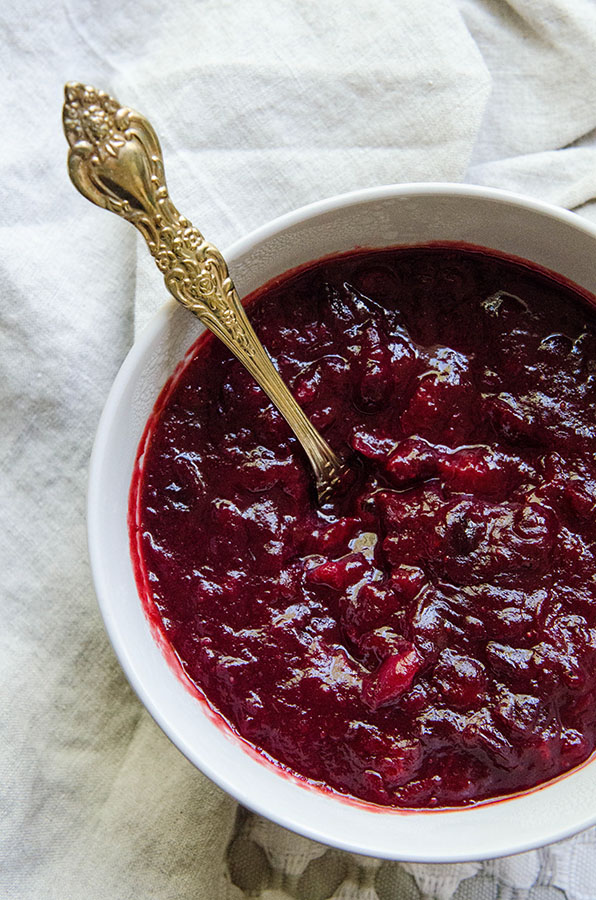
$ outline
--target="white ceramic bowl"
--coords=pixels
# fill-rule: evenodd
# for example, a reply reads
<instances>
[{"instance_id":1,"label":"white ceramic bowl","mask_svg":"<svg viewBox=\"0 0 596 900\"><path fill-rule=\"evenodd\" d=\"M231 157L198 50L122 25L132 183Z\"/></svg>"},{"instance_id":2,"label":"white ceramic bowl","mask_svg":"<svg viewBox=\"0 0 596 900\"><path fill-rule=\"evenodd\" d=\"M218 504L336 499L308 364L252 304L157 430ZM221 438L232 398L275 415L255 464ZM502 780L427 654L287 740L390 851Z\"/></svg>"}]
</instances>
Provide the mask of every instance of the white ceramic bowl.
<instances>
[{"instance_id":1,"label":"white ceramic bowl","mask_svg":"<svg viewBox=\"0 0 596 900\"><path fill-rule=\"evenodd\" d=\"M464 809L420 812L383 809L328 793L292 778L259 755L228 729L186 686L167 661L150 628L138 596L129 551L127 512L129 489L139 440L161 387L202 329L197 320L172 301L159 311L132 348L115 380L100 422L92 458L89 491L89 548L95 585L106 628L123 669L142 702L167 735L196 766L242 804L295 831L325 843L366 855L412 861L459 861L500 856L536 847L575 833L596 822L596 760L542 788L521 796ZM573 214L513 194L467 186L424 184L390 186L348 194L317 203L275 220L234 244L225 254L240 294L245 295L275 276L306 261L359 246L377 247L442 240L470 242L525 258L556 271L596 294L596 229Z\"/></svg>"}]
</instances>

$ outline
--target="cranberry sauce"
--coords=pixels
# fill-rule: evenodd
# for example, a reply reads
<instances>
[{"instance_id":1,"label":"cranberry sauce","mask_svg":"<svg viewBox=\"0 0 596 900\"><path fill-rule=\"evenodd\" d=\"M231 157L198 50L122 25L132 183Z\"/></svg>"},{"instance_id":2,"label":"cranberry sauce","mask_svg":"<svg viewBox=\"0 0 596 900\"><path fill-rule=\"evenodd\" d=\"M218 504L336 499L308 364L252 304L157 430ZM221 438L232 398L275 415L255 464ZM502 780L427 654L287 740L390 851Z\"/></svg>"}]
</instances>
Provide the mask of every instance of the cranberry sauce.
<instances>
[{"instance_id":1,"label":"cranberry sauce","mask_svg":"<svg viewBox=\"0 0 596 900\"><path fill-rule=\"evenodd\" d=\"M587 759L596 741L596 313L577 291L520 262L468 248L453 246L359 252L303 267L253 295L248 309L256 330L300 404L336 450L351 457L355 479L332 506L317 508L309 466L288 427L241 365L214 339L204 340L174 386L156 421L144 461L132 538L166 635L187 673L240 735L280 763L306 778L375 803L412 808L458 806L536 786Z\"/></svg>"}]
</instances>

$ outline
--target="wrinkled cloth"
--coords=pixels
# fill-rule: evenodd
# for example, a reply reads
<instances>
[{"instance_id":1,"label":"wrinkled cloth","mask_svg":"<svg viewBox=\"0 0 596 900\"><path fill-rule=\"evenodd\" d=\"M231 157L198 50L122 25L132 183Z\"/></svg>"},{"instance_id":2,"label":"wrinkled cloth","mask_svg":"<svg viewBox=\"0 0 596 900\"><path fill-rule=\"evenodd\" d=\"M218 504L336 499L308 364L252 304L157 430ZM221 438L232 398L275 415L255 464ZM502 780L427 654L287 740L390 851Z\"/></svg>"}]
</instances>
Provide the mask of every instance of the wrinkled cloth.
<instances>
[{"instance_id":1,"label":"wrinkled cloth","mask_svg":"<svg viewBox=\"0 0 596 900\"><path fill-rule=\"evenodd\" d=\"M63 82L71 79L93 83L149 116L161 137L171 193L179 208L222 248L252 228L290 209L339 192L391 182L466 181L520 191L596 217L596 6L591 0L282 0L171 0L64 0L63 4L7 0L2 4L0 206L3 253L0 262L1 467L0 577L2 586L0 787L0 894L1 898L207 900L418 900L592 900L596 895L596 830L515 858L448 866L408 865L363 858L322 847L244 811L191 766L160 731L128 687L104 633L91 582L85 538L85 489L93 436L104 399L136 332L165 299L165 290L131 227L80 198L68 182L60 120Z\"/></svg>"}]
</instances>

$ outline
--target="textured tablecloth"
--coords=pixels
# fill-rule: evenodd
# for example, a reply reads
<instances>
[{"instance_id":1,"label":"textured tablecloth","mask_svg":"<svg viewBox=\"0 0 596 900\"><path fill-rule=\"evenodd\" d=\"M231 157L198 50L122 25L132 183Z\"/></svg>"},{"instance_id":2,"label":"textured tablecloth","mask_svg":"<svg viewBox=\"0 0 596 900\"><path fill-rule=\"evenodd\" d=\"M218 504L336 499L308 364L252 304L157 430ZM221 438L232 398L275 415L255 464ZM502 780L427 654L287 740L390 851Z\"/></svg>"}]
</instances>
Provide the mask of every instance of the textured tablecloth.
<instances>
[{"instance_id":1,"label":"textured tablecloth","mask_svg":"<svg viewBox=\"0 0 596 900\"><path fill-rule=\"evenodd\" d=\"M93 82L149 115L162 138L172 196L210 238L223 247L252 227L304 203L342 191L384 183L423 180L472 182L520 190L596 218L596 6L593 0L249 0L171 0L65 0L61 3L7 0L2 5L0 185L1 255L0 579L1 585L0 898L135 900L291 900L413 900L420 897L463 900L593 900L596 896L596 835L593 830L564 843L510 859L454 866L401 865L354 857L301 839L240 809L193 768L153 724L126 683L104 634L90 580L85 541L86 473L93 434L111 382L139 327L164 300L164 291L131 227L80 199L67 180L60 120L63 82L72 79Z\"/></svg>"}]
</instances>

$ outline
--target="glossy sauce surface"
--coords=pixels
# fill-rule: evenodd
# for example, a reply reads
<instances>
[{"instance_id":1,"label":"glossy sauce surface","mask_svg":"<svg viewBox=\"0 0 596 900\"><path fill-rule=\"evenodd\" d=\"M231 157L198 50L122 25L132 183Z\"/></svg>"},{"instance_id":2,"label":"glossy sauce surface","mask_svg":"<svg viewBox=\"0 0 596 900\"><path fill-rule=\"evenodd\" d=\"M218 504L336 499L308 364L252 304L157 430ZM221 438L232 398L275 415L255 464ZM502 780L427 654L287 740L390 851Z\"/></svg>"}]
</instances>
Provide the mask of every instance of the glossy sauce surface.
<instances>
[{"instance_id":1,"label":"glossy sauce surface","mask_svg":"<svg viewBox=\"0 0 596 900\"><path fill-rule=\"evenodd\" d=\"M532 787L582 762L595 748L596 707L596 314L580 293L521 263L459 246L359 252L312 264L273 283L249 299L250 320L302 406L335 449L353 457L355 478L331 507L317 508L307 464L288 427L240 364L214 338L203 339L156 417L131 509L137 509L131 536L166 635L187 673L238 733L293 772L371 802L406 807L458 806Z\"/></svg>"}]
</instances>

